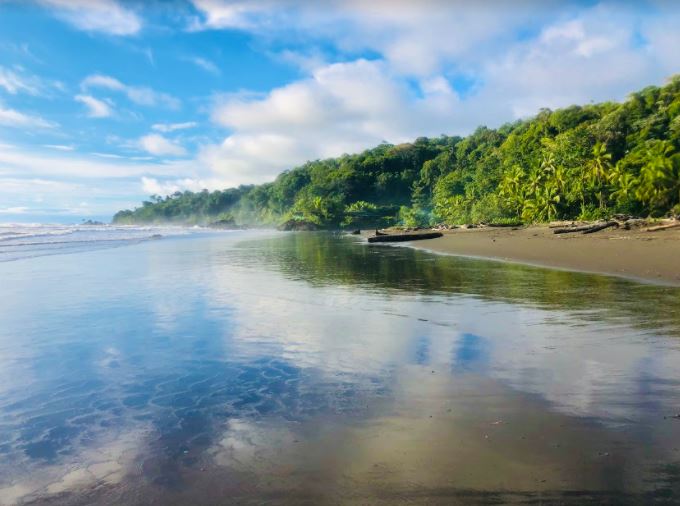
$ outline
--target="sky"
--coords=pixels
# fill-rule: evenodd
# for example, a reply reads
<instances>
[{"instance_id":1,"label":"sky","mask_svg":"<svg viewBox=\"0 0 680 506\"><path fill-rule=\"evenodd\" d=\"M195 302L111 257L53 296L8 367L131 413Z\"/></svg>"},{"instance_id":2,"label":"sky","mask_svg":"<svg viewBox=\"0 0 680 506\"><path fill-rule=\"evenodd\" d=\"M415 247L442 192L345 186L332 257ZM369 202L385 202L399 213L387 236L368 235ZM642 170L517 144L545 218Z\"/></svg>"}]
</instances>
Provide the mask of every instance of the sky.
<instances>
[{"instance_id":1,"label":"sky","mask_svg":"<svg viewBox=\"0 0 680 506\"><path fill-rule=\"evenodd\" d=\"M109 219L117 210L136 207L151 194L165 195L184 190L218 189L273 180L278 173L310 160L357 152L385 141L396 144L422 136L465 135L481 125L493 127L538 113L539 109L623 99L630 93L649 85L661 85L680 68L680 2L651 0L604 2L583 1L321 0L315 2L288 0L146 0L0 0L0 221L75 222L85 219Z\"/></svg>"}]
</instances>

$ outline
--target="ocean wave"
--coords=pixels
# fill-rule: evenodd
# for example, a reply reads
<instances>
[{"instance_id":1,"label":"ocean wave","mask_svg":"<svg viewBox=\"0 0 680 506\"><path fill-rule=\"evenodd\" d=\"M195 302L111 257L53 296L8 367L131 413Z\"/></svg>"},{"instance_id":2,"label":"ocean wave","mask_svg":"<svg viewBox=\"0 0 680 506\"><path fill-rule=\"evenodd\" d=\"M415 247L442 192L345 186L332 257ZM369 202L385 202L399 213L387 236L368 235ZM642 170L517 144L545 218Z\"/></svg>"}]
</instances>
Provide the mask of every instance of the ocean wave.
<instances>
[{"instance_id":1,"label":"ocean wave","mask_svg":"<svg viewBox=\"0 0 680 506\"><path fill-rule=\"evenodd\" d=\"M0 224L0 262L53 254L127 245L160 238L178 236L205 231L203 228L168 226L126 226L104 225L49 225L32 223L30 224Z\"/></svg>"}]
</instances>

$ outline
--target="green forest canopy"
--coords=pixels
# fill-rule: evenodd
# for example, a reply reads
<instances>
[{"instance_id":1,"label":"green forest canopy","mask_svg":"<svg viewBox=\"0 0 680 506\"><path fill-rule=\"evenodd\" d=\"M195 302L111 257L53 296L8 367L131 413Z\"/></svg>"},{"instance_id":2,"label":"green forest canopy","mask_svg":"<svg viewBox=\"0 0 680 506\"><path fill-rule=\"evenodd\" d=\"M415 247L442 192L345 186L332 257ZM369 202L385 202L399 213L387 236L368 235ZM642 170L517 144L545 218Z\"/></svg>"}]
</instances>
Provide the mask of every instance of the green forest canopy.
<instances>
[{"instance_id":1,"label":"green forest canopy","mask_svg":"<svg viewBox=\"0 0 680 506\"><path fill-rule=\"evenodd\" d=\"M466 137L417 138L413 143L397 145L383 144L362 153L309 162L280 174L273 182L218 191L180 192L165 197L153 196L139 208L117 212L113 222L121 224L160 223L206 224L217 220L245 225L275 225L288 220L308 221L322 227L384 226L398 223L423 226L438 223L502 222L506 221L543 222L562 218L596 219L619 213L647 216L660 216L680 213L680 74L661 87L651 86L633 94L623 103L610 102L552 110L545 109L533 118L506 124L497 129L481 127Z\"/></svg>"}]
</instances>

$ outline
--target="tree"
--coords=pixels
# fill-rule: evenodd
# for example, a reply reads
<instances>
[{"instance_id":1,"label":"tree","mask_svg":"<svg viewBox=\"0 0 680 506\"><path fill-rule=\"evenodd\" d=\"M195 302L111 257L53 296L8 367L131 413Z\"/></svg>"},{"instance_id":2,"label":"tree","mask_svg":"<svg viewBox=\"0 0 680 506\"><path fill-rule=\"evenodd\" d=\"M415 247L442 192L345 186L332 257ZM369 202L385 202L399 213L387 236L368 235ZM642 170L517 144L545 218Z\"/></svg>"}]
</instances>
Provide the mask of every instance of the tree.
<instances>
[{"instance_id":1,"label":"tree","mask_svg":"<svg viewBox=\"0 0 680 506\"><path fill-rule=\"evenodd\" d=\"M641 169L639 183L636 192L637 198L647 205L650 212L658 213L677 205L680 200L680 161L677 155L673 156L674 148L668 141L653 140L648 142L647 151L647 161Z\"/></svg>"},{"instance_id":2,"label":"tree","mask_svg":"<svg viewBox=\"0 0 680 506\"><path fill-rule=\"evenodd\" d=\"M611 154L607 153L606 147L603 143L599 142L594 145L592 152L593 158L586 164L585 180L589 186L590 190L594 192L598 200L600 209L606 208L605 189L605 184L609 179L609 175L611 167Z\"/></svg>"}]
</instances>

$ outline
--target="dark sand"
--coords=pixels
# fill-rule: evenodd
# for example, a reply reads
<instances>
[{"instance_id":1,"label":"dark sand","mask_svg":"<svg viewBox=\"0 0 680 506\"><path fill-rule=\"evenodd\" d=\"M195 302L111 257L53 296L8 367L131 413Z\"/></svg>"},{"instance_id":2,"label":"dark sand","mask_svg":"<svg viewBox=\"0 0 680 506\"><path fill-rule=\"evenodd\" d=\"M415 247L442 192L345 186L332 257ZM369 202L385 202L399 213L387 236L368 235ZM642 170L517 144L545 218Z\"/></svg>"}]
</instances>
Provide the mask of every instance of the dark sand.
<instances>
[{"instance_id":1,"label":"dark sand","mask_svg":"<svg viewBox=\"0 0 680 506\"><path fill-rule=\"evenodd\" d=\"M643 228L634 230L610 229L586 235L578 233L556 235L546 226L533 226L519 229L501 228L457 229L444 232L444 236L440 238L407 243L414 247L438 253L486 258L563 269L612 275L665 284L680 285L680 228L651 232Z\"/></svg>"}]
</instances>

